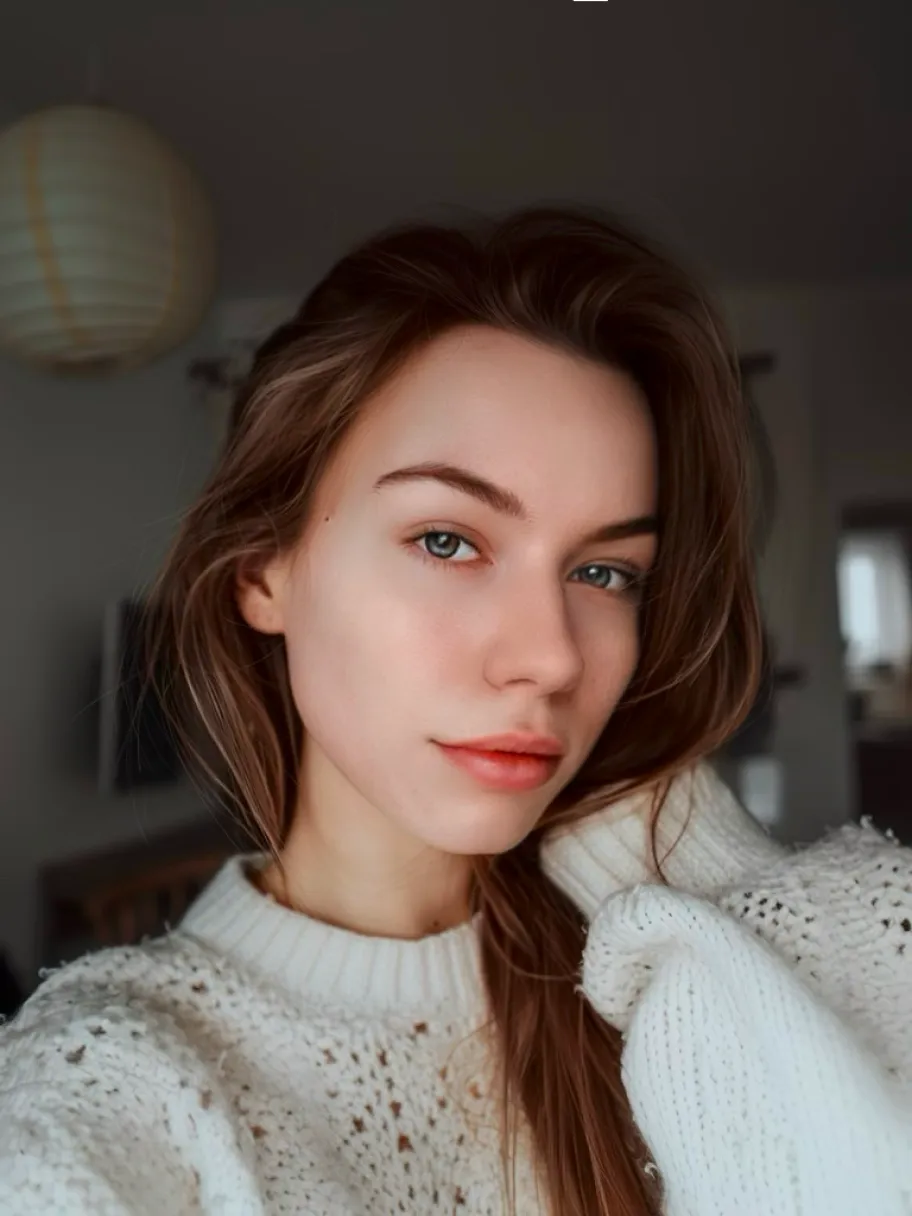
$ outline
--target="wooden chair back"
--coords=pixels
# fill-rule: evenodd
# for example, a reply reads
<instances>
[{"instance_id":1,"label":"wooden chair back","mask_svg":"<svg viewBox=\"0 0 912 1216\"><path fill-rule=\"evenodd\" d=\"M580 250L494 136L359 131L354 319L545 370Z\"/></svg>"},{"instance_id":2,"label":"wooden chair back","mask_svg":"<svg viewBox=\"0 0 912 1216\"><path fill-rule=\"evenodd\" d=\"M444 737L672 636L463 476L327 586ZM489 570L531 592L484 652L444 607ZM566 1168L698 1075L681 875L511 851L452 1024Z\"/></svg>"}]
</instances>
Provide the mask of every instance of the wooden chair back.
<instances>
[{"instance_id":1,"label":"wooden chair back","mask_svg":"<svg viewBox=\"0 0 912 1216\"><path fill-rule=\"evenodd\" d=\"M148 936L156 935L177 924L191 903L225 861L226 853L209 852L196 856L190 856L158 863L146 869L93 890L82 898L82 910L99 944L107 946L133 944Z\"/></svg>"}]
</instances>

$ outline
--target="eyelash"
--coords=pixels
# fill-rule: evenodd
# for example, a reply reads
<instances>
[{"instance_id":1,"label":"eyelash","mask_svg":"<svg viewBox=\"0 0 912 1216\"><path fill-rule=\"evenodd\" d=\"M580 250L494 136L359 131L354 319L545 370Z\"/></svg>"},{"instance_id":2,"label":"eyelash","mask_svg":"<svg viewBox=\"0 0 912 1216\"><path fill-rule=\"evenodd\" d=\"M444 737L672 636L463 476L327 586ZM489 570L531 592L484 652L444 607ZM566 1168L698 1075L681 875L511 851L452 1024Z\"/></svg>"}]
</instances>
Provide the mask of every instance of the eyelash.
<instances>
[{"instance_id":1,"label":"eyelash","mask_svg":"<svg viewBox=\"0 0 912 1216\"><path fill-rule=\"evenodd\" d=\"M594 584L583 583L584 586L590 586L597 590L601 590L609 594L618 594L627 598L635 599L640 596L646 576L643 571L628 566L601 562L591 562L577 568L581 570L593 568L607 569L615 573L621 574L627 581L627 585L619 591L609 588L598 587ZM457 567L471 563L455 561L453 557L443 558L430 553L418 543L429 537L438 537L455 538L478 552L478 547L461 534L452 530L430 529L412 537L408 543L422 560L437 566Z\"/></svg>"}]
</instances>

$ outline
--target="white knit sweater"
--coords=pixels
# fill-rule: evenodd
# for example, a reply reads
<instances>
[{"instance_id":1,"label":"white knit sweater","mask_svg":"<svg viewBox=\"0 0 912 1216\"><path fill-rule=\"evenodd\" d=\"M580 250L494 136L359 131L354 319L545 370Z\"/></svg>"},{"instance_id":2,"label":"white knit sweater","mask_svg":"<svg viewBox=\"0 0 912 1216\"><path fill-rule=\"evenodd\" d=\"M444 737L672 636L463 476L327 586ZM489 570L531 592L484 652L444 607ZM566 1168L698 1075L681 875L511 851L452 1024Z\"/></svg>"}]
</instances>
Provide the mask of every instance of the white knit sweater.
<instances>
[{"instance_id":1,"label":"white knit sweater","mask_svg":"<svg viewBox=\"0 0 912 1216\"><path fill-rule=\"evenodd\" d=\"M487 1090L488 1062L479 1028L485 1013L473 925L415 942L363 938L289 912L255 891L239 858L226 866L174 933L138 948L104 951L55 972L0 1035L0 1210L3 1214L294 1216L497 1214L504 1212L496 1123ZM621 804L546 846L545 868L592 920L581 973L584 996L625 1034L624 1079L637 1120L664 1183L667 1216L910 1216L912 1207L912 853L866 827L845 828L797 854L773 843L703 769L694 781L692 822L664 867L674 890L650 883L646 840L637 801ZM692 785L679 780L661 819L660 856L684 825ZM540 1211L530 1159L518 1162L520 1216Z\"/></svg>"}]
</instances>

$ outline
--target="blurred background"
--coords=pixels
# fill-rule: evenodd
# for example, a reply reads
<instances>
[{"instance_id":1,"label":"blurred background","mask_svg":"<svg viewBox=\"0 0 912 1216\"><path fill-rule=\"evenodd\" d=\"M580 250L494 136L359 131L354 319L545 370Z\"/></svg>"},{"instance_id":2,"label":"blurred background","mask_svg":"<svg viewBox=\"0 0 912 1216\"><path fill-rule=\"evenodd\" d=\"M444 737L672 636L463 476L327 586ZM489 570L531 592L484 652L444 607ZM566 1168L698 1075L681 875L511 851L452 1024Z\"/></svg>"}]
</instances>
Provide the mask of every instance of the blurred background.
<instances>
[{"instance_id":1,"label":"blurred background","mask_svg":"<svg viewBox=\"0 0 912 1216\"><path fill-rule=\"evenodd\" d=\"M386 0L112 2L5 2L0 51L0 543L4 566L0 606L0 1011L36 983L36 971L100 942L131 940L174 919L235 841L174 768L155 708L135 712L135 608L216 452L232 390L253 347L351 243L390 221L539 202L581 202L610 208L666 242L712 284L736 333L766 474L770 526L759 564L771 659L766 687L748 726L717 761L754 814L784 840L812 841L829 827L867 815L912 844L912 155L912 10L906 0L609 0L578 9L574 0Z\"/></svg>"}]
</instances>

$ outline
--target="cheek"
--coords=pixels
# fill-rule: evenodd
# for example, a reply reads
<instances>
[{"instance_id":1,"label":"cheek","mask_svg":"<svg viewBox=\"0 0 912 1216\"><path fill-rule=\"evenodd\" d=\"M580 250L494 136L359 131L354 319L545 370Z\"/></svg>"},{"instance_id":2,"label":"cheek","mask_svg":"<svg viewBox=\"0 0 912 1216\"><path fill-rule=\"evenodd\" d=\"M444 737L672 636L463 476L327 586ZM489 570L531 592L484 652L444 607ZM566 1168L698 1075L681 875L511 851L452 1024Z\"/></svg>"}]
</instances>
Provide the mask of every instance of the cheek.
<instances>
[{"instance_id":1,"label":"cheek","mask_svg":"<svg viewBox=\"0 0 912 1216\"><path fill-rule=\"evenodd\" d=\"M585 674L580 699L589 729L598 733L613 711L633 677L640 657L639 624L637 613L631 604L618 603L615 610L598 622L590 622L584 636Z\"/></svg>"},{"instance_id":2,"label":"cheek","mask_svg":"<svg viewBox=\"0 0 912 1216\"><path fill-rule=\"evenodd\" d=\"M334 561L295 588L286 630L290 677L295 704L305 724L313 734L361 731L363 742L388 735L403 716L420 708L415 697L424 688L439 686L441 675L454 666L457 647L445 622L371 572L366 562L344 563Z\"/></svg>"}]
</instances>

